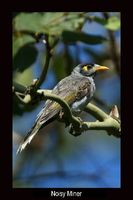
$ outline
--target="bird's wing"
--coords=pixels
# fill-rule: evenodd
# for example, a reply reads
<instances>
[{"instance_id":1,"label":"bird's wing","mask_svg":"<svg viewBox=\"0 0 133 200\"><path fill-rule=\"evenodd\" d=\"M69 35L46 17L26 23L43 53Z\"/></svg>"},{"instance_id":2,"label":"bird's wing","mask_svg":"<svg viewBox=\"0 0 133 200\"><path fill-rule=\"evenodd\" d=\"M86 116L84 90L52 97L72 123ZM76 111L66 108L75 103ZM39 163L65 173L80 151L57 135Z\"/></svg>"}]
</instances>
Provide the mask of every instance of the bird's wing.
<instances>
[{"instance_id":1,"label":"bird's wing","mask_svg":"<svg viewBox=\"0 0 133 200\"><path fill-rule=\"evenodd\" d=\"M90 87L90 80L89 82L88 78L82 77L78 76L80 77L75 77L74 80L71 78L67 77L61 81L59 83L53 90L52 93L57 95L64 100L71 106L71 104L77 100L79 100L83 98L84 96L88 96L89 95ZM41 112L40 112L38 116L37 121L39 120L42 124L47 120L49 119L58 113L62 108L59 104L51 100L47 100L45 105Z\"/></svg>"},{"instance_id":2,"label":"bird's wing","mask_svg":"<svg viewBox=\"0 0 133 200\"><path fill-rule=\"evenodd\" d=\"M84 77L75 77L74 79L69 76L59 82L56 87L52 90L52 93L57 95L64 100L70 105L75 101L80 99L89 94L90 83L88 79ZM30 131L28 133L21 144L20 145L17 151L17 153L22 151L26 146L29 142L30 143L33 138L37 133L42 126L43 125L50 119L56 115L62 108L59 104L54 101L48 100L47 100L44 107L43 108L40 113L39 113L34 125Z\"/></svg>"}]
</instances>

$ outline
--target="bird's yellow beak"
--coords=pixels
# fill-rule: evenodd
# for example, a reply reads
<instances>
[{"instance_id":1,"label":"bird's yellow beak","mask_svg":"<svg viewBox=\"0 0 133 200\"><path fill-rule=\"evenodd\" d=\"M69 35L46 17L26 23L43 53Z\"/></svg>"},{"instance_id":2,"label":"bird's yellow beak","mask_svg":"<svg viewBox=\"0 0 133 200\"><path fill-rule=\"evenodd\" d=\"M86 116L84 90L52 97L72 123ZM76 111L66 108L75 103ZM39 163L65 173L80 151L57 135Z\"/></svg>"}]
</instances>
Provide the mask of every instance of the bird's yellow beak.
<instances>
[{"instance_id":1,"label":"bird's yellow beak","mask_svg":"<svg viewBox=\"0 0 133 200\"><path fill-rule=\"evenodd\" d=\"M103 66L97 65L92 68L96 71L102 71L110 69L109 68L105 66Z\"/></svg>"}]
</instances>

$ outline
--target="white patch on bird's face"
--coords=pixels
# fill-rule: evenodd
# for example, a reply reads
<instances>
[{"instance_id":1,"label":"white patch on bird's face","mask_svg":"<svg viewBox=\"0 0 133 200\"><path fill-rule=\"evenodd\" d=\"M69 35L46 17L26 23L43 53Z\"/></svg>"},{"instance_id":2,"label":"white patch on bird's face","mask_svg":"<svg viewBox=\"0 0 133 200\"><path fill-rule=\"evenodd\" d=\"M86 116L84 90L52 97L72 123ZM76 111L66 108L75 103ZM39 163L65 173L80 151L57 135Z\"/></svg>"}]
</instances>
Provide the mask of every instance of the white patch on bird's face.
<instances>
[{"instance_id":1,"label":"white patch on bird's face","mask_svg":"<svg viewBox=\"0 0 133 200\"><path fill-rule=\"evenodd\" d=\"M93 66L97 67L101 65L96 64Z\"/></svg>"}]
</instances>

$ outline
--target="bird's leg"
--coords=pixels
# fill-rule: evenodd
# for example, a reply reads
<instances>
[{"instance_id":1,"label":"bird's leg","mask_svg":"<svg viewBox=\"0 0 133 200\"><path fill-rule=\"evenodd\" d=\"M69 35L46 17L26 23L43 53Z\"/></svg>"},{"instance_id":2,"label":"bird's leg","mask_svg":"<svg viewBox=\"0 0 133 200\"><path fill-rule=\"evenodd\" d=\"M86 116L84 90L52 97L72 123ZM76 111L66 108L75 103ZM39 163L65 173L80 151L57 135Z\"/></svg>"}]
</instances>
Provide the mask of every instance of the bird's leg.
<instances>
[{"instance_id":1,"label":"bird's leg","mask_svg":"<svg viewBox=\"0 0 133 200\"><path fill-rule=\"evenodd\" d=\"M74 115L72 121L69 121L67 117L65 117L65 114L63 110L60 110L58 115L58 119L60 122L64 122L65 123L65 127L69 126L69 130L70 134L74 135L72 136L77 136L81 135L82 131L82 124L83 122L81 118L79 117L75 117Z\"/></svg>"},{"instance_id":2,"label":"bird's leg","mask_svg":"<svg viewBox=\"0 0 133 200\"><path fill-rule=\"evenodd\" d=\"M76 137L77 136L81 135L81 130L77 128L73 127L73 125L71 124L69 129L69 133L74 136Z\"/></svg>"},{"instance_id":3,"label":"bird's leg","mask_svg":"<svg viewBox=\"0 0 133 200\"><path fill-rule=\"evenodd\" d=\"M68 118L66 118L63 110L60 110L58 117L58 119L60 122L64 122L65 123L65 127L69 126L70 125L70 121L69 123Z\"/></svg>"},{"instance_id":4,"label":"bird's leg","mask_svg":"<svg viewBox=\"0 0 133 200\"><path fill-rule=\"evenodd\" d=\"M83 121L80 117L77 117L78 121L79 119L80 125L82 125Z\"/></svg>"},{"instance_id":5,"label":"bird's leg","mask_svg":"<svg viewBox=\"0 0 133 200\"><path fill-rule=\"evenodd\" d=\"M59 113L59 118L62 119L63 119L64 115L64 113L62 109Z\"/></svg>"},{"instance_id":6,"label":"bird's leg","mask_svg":"<svg viewBox=\"0 0 133 200\"><path fill-rule=\"evenodd\" d=\"M74 116L74 120L73 123L71 123L69 131L69 133L73 135L73 136L77 136L81 135L82 131L82 124L83 122L81 118L80 117L76 117L76 119Z\"/></svg>"}]
</instances>

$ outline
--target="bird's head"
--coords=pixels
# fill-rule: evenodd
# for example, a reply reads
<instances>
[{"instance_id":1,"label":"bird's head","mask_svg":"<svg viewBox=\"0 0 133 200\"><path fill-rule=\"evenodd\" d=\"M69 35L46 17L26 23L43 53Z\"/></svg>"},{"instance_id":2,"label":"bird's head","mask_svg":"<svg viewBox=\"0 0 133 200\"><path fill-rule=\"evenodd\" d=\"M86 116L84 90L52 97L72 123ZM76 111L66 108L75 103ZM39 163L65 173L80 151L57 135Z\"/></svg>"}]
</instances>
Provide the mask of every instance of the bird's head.
<instances>
[{"instance_id":1,"label":"bird's head","mask_svg":"<svg viewBox=\"0 0 133 200\"><path fill-rule=\"evenodd\" d=\"M83 76L92 77L99 71L104 71L110 68L107 68L109 67L98 65L99 64L95 64L89 63L91 64L80 64L76 67L74 69L72 73L75 73L73 74L77 73L83 75Z\"/></svg>"}]
</instances>

